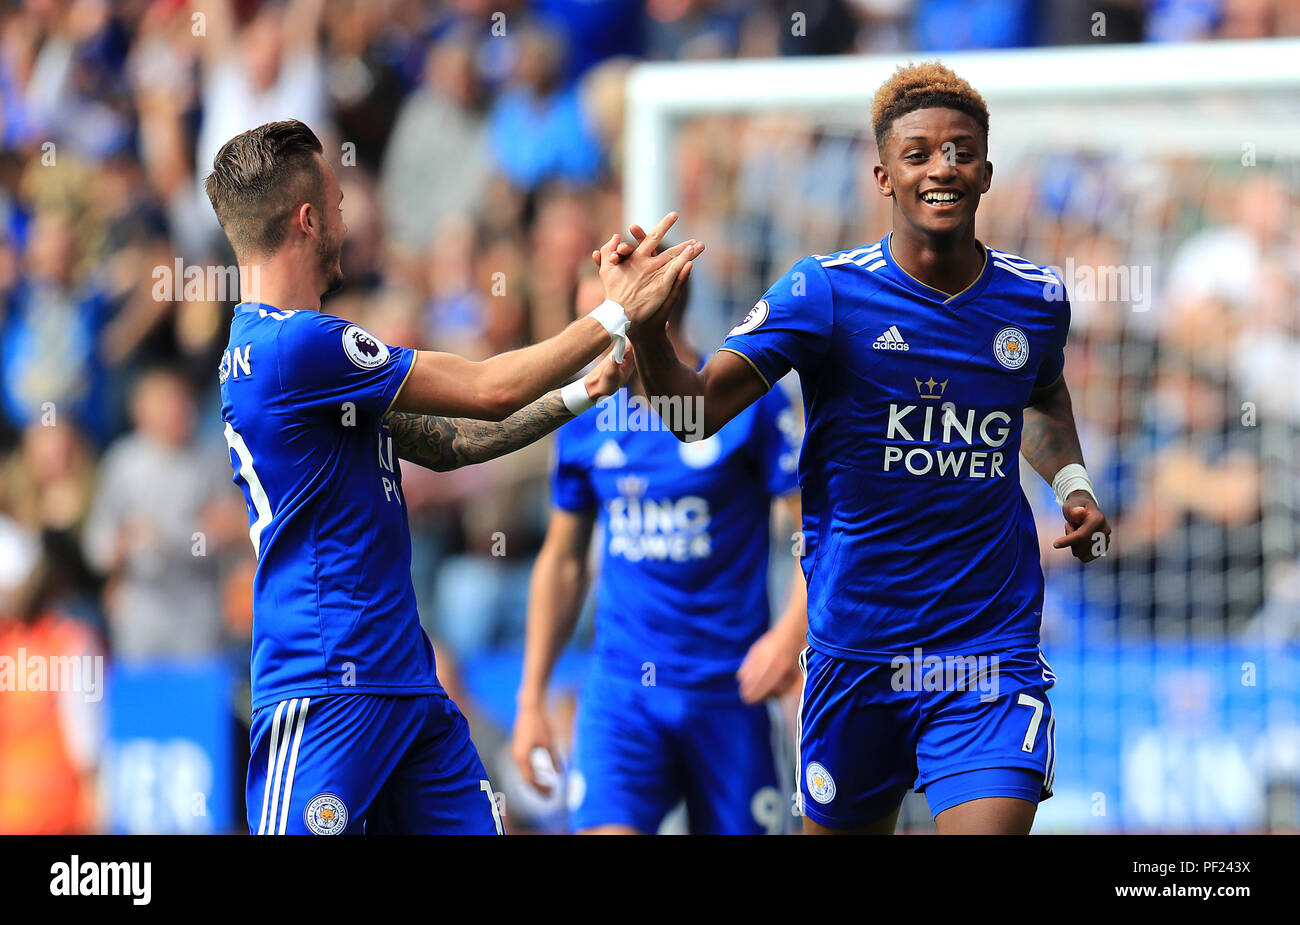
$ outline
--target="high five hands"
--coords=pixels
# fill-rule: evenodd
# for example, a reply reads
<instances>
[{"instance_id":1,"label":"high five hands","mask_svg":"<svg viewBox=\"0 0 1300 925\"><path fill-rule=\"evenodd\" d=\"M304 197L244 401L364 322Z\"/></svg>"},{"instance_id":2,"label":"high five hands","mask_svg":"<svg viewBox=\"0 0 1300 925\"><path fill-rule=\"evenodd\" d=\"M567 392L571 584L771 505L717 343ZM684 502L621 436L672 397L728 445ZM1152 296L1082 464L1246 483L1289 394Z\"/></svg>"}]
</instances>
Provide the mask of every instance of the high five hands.
<instances>
[{"instance_id":1,"label":"high five hands","mask_svg":"<svg viewBox=\"0 0 1300 925\"><path fill-rule=\"evenodd\" d=\"M705 250L703 242L689 240L660 253L656 253L666 234L678 218L677 212L670 212L647 232L635 224L629 228L637 244L622 242L616 233L591 256L599 268L606 297L622 305L632 328L636 328L658 319L665 321L693 265L693 260Z\"/></svg>"}]
</instances>

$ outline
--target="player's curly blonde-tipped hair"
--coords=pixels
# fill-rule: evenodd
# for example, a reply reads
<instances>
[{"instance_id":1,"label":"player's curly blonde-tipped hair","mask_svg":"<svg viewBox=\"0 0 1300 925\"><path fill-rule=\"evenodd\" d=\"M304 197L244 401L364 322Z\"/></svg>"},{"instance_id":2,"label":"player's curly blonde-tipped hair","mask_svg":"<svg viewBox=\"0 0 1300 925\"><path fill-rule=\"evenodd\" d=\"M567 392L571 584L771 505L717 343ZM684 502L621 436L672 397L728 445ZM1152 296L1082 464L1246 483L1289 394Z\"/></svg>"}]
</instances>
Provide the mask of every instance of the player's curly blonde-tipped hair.
<instances>
[{"instance_id":1,"label":"player's curly blonde-tipped hair","mask_svg":"<svg viewBox=\"0 0 1300 925\"><path fill-rule=\"evenodd\" d=\"M972 117L982 129L987 143L989 116L986 103L979 93L966 81L938 61L930 61L899 68L878 90L873 101L871 116L873 129L878 148L883 149L885 137L895 120L909 113L924 108L947 108L962 112Z\"/></svg>"}]
</instances>

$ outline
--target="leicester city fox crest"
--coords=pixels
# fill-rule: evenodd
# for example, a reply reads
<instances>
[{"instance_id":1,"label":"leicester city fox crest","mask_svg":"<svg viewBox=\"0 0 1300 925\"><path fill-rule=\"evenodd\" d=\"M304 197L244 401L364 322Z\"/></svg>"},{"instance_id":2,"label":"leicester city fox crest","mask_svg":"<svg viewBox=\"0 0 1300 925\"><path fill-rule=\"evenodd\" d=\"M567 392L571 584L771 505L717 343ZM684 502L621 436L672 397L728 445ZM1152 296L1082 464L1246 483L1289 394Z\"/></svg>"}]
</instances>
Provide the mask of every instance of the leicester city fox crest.
<instances>
[{"instance_id":1,"label":"leicester city fox crest","mask_svg":"<svg viewBox=\"0 0 1300 925\"><path fill-rule=\"evenodd\" d=\"M834 780L824 766L815 761L808 764L806 770L806 782L809 793L816 802L826 804L832 801L836 793L836 786Z\"/></svg>"},{"instance_id":2,"label":"leicester city fox crest","mask_svg":"<svg viewBox=\"0 0 1300 925\"><path fill-rule=\"evenodd\" d=\"M304 821L307 827L313 834L322 835L341 834L347 827L348 813L345 803L333 794L325 793L316 796L309 802L304 812Z\"/></svg>"},{"instance_id":3,"label":"leicester city fox crest","mask_svg":"<svg viewBox=\"0 0 1300 925\"><path fill-rule=\"evenodd\" d=\"M1013 370L1019 369L1025 365L1029 357L1029 350L1028 339L1023 331L1015 327L1005 327L996 334L993 344L994 356L1003 367Z\"/></svg>"}]
</instances>

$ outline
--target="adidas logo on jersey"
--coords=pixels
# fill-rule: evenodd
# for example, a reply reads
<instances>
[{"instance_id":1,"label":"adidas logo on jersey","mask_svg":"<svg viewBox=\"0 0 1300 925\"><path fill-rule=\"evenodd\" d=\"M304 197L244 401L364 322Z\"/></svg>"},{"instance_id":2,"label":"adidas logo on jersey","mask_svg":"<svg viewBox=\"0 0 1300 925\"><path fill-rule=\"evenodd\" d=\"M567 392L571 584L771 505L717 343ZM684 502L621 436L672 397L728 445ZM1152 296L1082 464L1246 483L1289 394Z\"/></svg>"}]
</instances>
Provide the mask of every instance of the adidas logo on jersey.
<instances>
[{"instance_id":1,"label":"adidas logo on jersey","mask_svg":"<svg viewBox=\"0 0 1300 925\"><path fill-rule=\"evenodd\" d=\"M873 349L880 350L909 351L910 347L899 331L896 325L892 325L884 333L879 336L873 344Z\"/></svg>"},{"instance_id":2,"label":"adidas logo on jersey","mask_svg":"<svg viewBox=\"0 0 1300 925\"><path fill-rule=\"evenodd\" d=\"M628 463L625 455L617 443L611 439L607 439L600 447L594 456L593 463L596 468L620 468Z\"/></svg>"}]
</instances>

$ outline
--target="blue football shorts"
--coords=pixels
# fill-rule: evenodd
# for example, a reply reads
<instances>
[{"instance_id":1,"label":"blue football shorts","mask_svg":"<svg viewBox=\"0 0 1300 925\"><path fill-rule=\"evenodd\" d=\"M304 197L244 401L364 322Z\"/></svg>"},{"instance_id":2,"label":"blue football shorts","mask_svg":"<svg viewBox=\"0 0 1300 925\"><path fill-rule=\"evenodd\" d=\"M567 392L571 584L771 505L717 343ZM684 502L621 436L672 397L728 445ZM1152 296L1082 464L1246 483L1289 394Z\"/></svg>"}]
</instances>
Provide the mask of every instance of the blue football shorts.
<instances>
[{"instance_id":1,"label":"blue football shorts","mask_svg":"<svg viewBox=\"0 0 1300 925\"><path fill-rule=\"evenodd\" d=\"M799 659L804 680L799 717L797 770L800 776L800 810L815 822L835 830L865 826L894 812L909 789L925 793L933 816L965 801L1003 795L1038 802L1051 796L1055 756L1055 719L1047 693L1057 680L1038 649L1033 647L977 656L933 656L886 661L848 660L806 648Z\"/></svg>"},{"instance_id":2,"label":"blue football shorts","mask_svg":"<svg viewBox=\"0 0 1300 925\"><path fill-rule=\"evenodd\" d=\"M789 780L789 748L784 744L783 723L771 704L745 704L738 694L644 685L591 672L583 686L578 709L574 767L569 785L571 829L581 831L604 825L627 826L644 833L655 833L670 810L685 801L691 834L783 834L791 827L793 782Z\"/></svg>"},{"instance_id":3,"label":"blue football shorts","mask_svg":"<svg viewBox=\"0 0 1300 925\"><path fill-rule=\"evenodd\" d=\"M497 800L470 736L468 723L453 701L442 694L403 696L348 694L296 698L265 706L252 713L251 750L246 789L247 820L251 834L503 834Z\"/></svg>"}]
</instances>

